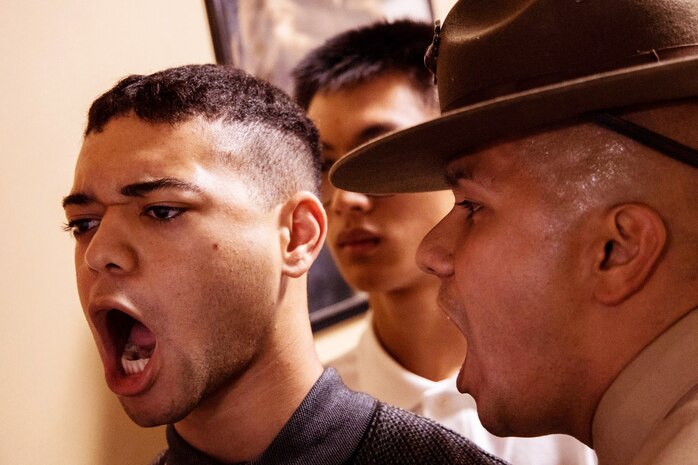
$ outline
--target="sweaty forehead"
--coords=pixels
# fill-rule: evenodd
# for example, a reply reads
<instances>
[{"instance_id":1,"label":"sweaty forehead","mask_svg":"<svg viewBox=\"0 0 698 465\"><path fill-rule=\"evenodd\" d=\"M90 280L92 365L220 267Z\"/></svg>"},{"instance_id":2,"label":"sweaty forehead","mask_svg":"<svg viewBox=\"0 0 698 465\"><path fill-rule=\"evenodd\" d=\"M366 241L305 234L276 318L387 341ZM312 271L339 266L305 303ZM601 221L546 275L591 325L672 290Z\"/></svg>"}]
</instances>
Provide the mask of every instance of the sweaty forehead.
<instances>
[{"instance_id":1,"label":"sweaty forehead","mask_svg":"<svg viewBox=\"0 0 698 465\"><path fill-rule=\"evenodd\" d=\"M466 152L454 158L448 166L447 176L462 171L474 177L489 179L493 182L504 179L505 175L520 177L527 174L532 174L538 177L543 173L560 176L575 169L575 161L590 151L605 151L614 138L608 138L601 128L590 123L578 120L570 120L541 130L519 135Z\"/></svg>"},{"instance_id":2,"label":"sweaty forehead","mask_svg":"<svg viewBox=\"0 0 698 465\"><path fill-rule=\"evenodd\" d=\"M517 142L504 142L457 155L446 165L446 178L448 183L452 188L465 183L472 183L491 190L498 190L508 182L513 180L525 164L521 145Z\"/></svg>"}]
</instances>

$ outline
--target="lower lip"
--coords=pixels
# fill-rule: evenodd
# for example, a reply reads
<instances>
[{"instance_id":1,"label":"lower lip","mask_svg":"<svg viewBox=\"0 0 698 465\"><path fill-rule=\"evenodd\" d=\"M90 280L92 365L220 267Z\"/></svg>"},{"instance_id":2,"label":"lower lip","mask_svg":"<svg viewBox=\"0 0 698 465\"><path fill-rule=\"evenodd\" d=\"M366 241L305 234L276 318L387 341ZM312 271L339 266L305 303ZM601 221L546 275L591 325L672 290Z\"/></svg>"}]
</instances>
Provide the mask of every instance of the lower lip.
<instances>
[{"instance_id":1,"label":"lower lip","mask_svg":"<svg viewBox=\"0 0 698 465\"><path fill-rule=\"evenodd\" d=\"M377 249L379 241L378 239L372 239L370 240L364 240L347 243L341 246L341 250L345 253L351 255L366 255L371 253Z\"/></svg>"},{"instance_id":2,"label":"lower lip","mask_svg":"<svg viewBox=\"0 0 698 465\"><path fill-rule=\"evenodd\" d=\"M121 359L113 360L112 356L110 360L104 360L105 379L109 388L116 394L120 396L129 397L136 396L142 394L150 388L154 382L158 360L158 351L156 346L144 370L137 374L127 375L121 366Z\"/></svg>"}]
</instances>

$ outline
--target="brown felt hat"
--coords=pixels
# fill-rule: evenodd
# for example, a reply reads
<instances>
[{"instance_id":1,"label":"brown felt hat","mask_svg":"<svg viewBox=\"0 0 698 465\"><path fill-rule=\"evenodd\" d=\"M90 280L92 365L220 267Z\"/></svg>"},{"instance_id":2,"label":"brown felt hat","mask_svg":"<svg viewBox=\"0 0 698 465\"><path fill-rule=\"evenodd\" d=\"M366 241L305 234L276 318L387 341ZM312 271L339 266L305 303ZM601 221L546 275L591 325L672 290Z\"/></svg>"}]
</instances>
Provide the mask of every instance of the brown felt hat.
<instances>
[{"instance_id":1,"label":"brown felt hat","mask_svg":"<svg viewBox=\"0 0 698 465\"><path fill-rule=\"evenodd\" d=\"M452 8L440 29L436 28L434 42L427 53L426 64L435 71L442 115L417 126L393 133L359 147L335 164L330 174L331 182L341 189L371 193L417 192L448 188L444 178L446 164L469 149L514 134L595 111L698 96L698 0L460 0Z\"/></svg>"}]
</instances>

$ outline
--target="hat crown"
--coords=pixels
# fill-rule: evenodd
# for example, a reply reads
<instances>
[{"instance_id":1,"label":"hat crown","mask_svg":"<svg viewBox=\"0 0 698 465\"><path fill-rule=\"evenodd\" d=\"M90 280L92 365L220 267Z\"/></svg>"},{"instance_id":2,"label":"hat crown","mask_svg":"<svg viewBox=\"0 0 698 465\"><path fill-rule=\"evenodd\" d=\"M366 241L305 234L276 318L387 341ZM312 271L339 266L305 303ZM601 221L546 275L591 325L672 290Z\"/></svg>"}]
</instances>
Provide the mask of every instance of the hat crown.
<instances>
[{"instance_id":1,"label":"hat crown","mask_svg":"<svg viewBox=\"0 0 698 465\"><path fill-rule=\"evenodd\" d=\"M543 130L551 124L602 111L612 116L613 110L698 97L698 0L459 0L445 19L427 56L430 69L435 70L443 115L437 118L383 137L359 147L336 163L330 174L331 182L343 189L374 193L416 192L449 188L444 174L450 161L480 146L535 130Z\"/></svg>"},{"instance_id":2,"label":"hat crown","mask_svg":"<svg viewBox=\"0 0 698 465\"><path fill-rule=\"evenodd\" d=\"M443 23L437 61L437 78L441 108L444 112L482 101L599 73L658 61L665 58L698 53L698 0L459 0L450 12Z\"/></svg>"}]
</instances>

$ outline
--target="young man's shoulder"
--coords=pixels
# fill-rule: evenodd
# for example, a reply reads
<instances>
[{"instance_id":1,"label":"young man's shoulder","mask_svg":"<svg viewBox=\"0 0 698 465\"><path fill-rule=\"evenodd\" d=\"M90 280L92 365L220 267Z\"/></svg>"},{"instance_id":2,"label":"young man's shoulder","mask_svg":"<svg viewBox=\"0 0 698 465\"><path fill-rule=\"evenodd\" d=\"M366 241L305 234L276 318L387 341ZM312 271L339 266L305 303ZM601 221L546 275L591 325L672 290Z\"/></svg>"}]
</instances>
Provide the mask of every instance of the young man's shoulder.
<instances>
[{"instance_id":1,"label":"young man's shoulder","mask_svg":"<svg viewBox=\"0 0 698 465\"><path fill-rule=\"evenodd\" d=\"M365 394L348 390L334 369L326 369L299 407L264 453L252 463L256 465L276 465L281 463L291 465L361 465L365 464L378 465L418 464L439 465L443 464L498 465L506 463L487 453L465 438L433 421L381 402ZM167 440L169 448L153 461L151 465L180 465L196 463L203 465L223 465L190 446L179 434L173 426L167 428Z\"/></svg>"},{"instance_id":2,"label":"young man's shoulder","mask_svg":"<svg viewBox=\"0 0 698 465\"><path fill-rule=\"evenodd\" d=\"M370 464L469 464L474 465L505 464L508 463L486 452L462 436L431 420L383 403L379 403L369 428L355 455L353 465Z\"/></svg>"},{"instance_id":3,"label":"young man's shoulder","mask_svg":"<svg viewBox=\"0 0 698 465\"><path fill-rule=\"evenodd\" d=\"M376 465L404 465L413 464L436 465L445 464L490 465L507 465L505 461L499 459L484 451L465 438L433 421L395 407L379 402L369 427L348 464L357 465L369 464ZM167 451L165 450L151 462L151 465L167 465Z\"/></svg>"}]
</instances>

